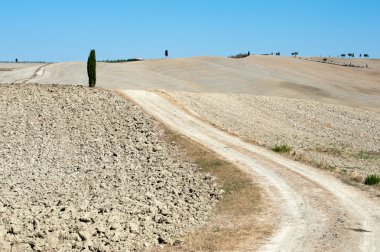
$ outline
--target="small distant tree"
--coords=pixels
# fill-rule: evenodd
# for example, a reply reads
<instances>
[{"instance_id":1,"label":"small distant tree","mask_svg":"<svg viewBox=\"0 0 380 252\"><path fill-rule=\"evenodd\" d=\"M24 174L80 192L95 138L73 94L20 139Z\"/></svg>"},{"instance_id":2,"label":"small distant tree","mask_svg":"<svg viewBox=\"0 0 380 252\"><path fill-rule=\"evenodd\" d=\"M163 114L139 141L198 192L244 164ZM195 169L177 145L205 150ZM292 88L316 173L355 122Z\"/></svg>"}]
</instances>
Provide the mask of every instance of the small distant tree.
<instances>
[{"instance_id":1,"label":"small distant tree","mask_svg":"<svg viewBox=\"0 0 380 252\"><path fill-rule=\"evenodd\" d=\"M352 58L355 57L354 53L348 53L347 56Z\"/></svg>"},{"instance_id":2,"label":"small distant tree","mask_svg":"<svg viewBox=\"0 0 380 252\"><path fill-rule=\"evenodd\" d=\"M169 54L168 50L165 50L165 56L166 58L170 55Z\"/></svg>"},{"instance_id":3,"label":"small distant tree","mask_svg":"<svg viewBox=\"0 0 380 252\"><path fill-rule=\"evenodd\" d=\"M341 54L341 57L344 58L346 57L346 54Z\"/></svg>"},{"instance_id":4,"label":"small distant tree","mask_svg":"<svg viewBox=\"0 0 380 252\"><path fill-rule=\"evenodd\" d=\"M294 52L290 54L293 56L296 57L299 53L298 52Z\"/></svg>"},{"instance_id":5,"label":"small distant tree","mask_svg":"<svg viewBox=\"0 0 380 252\"><path fill-rule=\"evenodd\" d=\"M368 58L369 56L369 54L364 54L363 56L364 58Z\"/></svg>"},{"instance_id":6,"label":"small distant tree","mask_svg":"<svg viewBox=\"0 0 380 252\"><path fill-rule=\"evenodd\" d=\"M87 71L89 79L89 86L91 87L95 87L96 81L96 59L95 50L91 50L90 54L88 58L87 65Z\"/></svg>"},{"instance_id":7,"label":"small distant tree","mask_svg":"<svg viewBox=\"0 0 380 252\"><path fill-rule=\"evenodd\" d=\"M360 54L359 56L361 59L362 55L362 54Z\"/></svg>"},{"instance_id":8,"label":"small distant tree","mask_svg":"<svg viewBox=\"0 0 380 252\"><path fill-rule=\"evenodd\" d=\"M15 61L15 63L18 63L18 58L16 58Z\"/></svg>"},{"instance_id":9,"label":"small distant tree","mask_svg":"<svg viewBox=\"0 0 380 252\"><path fill-rule=\"evenodd\" d=\"M280 56L280 52L278 52L274 55L279 56Z\"/></svg>"},{"instance_id":10,"label":"small distant tree","mask_svg":"<svg viewBox=\"0 0 380 252\"><path fill-rule=\"evenodd\" d=\"M229 56L230 58L239 59L244 58L250 56L250 52L249 51L246 53L240 53L235 55Z\"/></svg>"}]
</instances>

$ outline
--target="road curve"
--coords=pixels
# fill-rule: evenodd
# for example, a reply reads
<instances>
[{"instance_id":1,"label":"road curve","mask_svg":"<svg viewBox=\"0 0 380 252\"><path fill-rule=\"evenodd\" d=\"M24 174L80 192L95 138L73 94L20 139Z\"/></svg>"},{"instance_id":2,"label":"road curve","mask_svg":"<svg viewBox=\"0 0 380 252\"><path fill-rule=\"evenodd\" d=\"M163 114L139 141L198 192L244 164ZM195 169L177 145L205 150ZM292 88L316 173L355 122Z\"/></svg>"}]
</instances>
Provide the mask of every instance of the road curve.
<instances>
[{"instance_id":1,"label":"road curve","mask_svg":"<svg viewBox=\"0 0 380 252\"><path fill-rule=\"evenodd\" d=\"M280 214L277 219L277 230L274 236L269 238L265 244L260 244L260 251L380 251L380 204L378 199L372 199L364 193L346 184L320 170L311 167L285 158L260 147L247 143L207 124L185 112L155 92L128 90L120 91L147 112L167 126L204 145L226 159L238 164L251 172L261 184L277 206Z\"/></svg>"}]
</instances>

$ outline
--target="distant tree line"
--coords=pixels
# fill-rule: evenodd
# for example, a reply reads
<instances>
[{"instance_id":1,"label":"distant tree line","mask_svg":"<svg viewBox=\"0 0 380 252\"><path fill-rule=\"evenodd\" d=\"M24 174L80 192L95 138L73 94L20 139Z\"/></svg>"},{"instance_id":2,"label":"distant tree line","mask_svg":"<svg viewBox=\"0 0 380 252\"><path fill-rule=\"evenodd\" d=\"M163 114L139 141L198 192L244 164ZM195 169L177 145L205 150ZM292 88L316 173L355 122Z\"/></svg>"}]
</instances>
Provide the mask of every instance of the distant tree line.
<instances>
[{"instance_id":1,"label":"distant tree line","mask_svg":"<svg viewBox=\"0 0 380 252\"><path fill-rule=\"evenodd\" d=\"M20 61L17 59L14 61L0 61L0 63L27 63L40 64L44 64L48 62L44 61Z\"/></svg>"},{"instance_id":2,"label":"distant tree line","mask_svg":"<svg viewBox=\"0 0 380 252\"><path fill-rule=\"evenodd\" d=\"M354 58L355 56L355 54L354 53L350 53L344 54L344 53L340 55L342 58L345 58L346 56L350 58ZM361 55L363 54L359 54L359 57L369 58L369 54L365 53L366 54Z\"/></svg>"},{"instance_id":3,"label":"distant tree line","mask_svg":"<svg viewBox=\"0 0 380 252\"><path fill-rule=\"evenodd\" d=\"M228 57L230 58L243 58L247 57L251 55L249 51L247 52L249 53L241 53L234 55ZM272 55L281 56L281 53L279 52L273 53L275 52L271 52L271 53L258 54L260 55L267 56ZM297 56L299 55L299 52L292 52L291 55L296 57Z\"/></svg>"},{"instance_id":4,"label":"distant tree line","mask_svg":"<svg viewBox=\"0 0 380 252\"><path fill-rule=\"evenodd\" d=\"M104 60L98 61L96 62L109 63L121 63L130 62L141 61L144 59L140 58L133 58L129 59L122 59L108 60Z\"/></svg>"}]
</instances>

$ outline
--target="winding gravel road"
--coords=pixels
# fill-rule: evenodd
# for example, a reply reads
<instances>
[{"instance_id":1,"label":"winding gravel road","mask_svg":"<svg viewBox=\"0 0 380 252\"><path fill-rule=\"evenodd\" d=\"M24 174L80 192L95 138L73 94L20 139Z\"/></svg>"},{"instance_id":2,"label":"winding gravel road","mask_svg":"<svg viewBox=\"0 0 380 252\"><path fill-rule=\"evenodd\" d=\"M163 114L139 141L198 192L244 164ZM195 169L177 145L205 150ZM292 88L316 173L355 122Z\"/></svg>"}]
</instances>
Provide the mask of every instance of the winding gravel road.
<instances>
[{"instance_id":1,"label":"winding gravel road","mask_svg":"<svg viewBox=\"0 0 380 252\"><path fill-rule=\"evenodd\" d=\"M322 171L300 163L292 161L262 148L244 142L238 138L219 130L184 112L156 92L124 90L123 93L155 118L175 130L206 146L221 156L251 171L277 205L281 214L276 220L278 229L274 236L269 239L267 243L261 246L261 251L380 251L380 206L379 199L371 198L363 192L343 183Z\"/></svg>"}]
</instances>

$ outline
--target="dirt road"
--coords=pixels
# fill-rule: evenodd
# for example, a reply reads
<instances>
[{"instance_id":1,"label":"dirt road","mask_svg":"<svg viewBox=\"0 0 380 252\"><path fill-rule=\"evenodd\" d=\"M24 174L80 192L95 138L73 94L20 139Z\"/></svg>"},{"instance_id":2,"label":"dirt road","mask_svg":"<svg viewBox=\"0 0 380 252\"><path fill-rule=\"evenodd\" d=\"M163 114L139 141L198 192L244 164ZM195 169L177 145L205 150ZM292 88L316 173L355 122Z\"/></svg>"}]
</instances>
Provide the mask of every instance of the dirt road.
<instances>
[{"instance_id":1,"label":"dirt road","mask_svg":"<svg viewBox=\"0 0 380 252\"><path fill-rule=\"evenodd\" d=\"M32 83L37 81L38 79L43 77L45 73L46 69L46 66L50 65L50 63L48 63L37 67L34 72L32 76L21 79L16 80L11 84L19 84Z\"/></svg>"},{"instance_id":2,"label":"dirt road","mask_svg":"<svg viewBox=\"0 0 380 252\"><path fill-rule=\"evenodd\" d=\"M261 246L261 251L380 251L380 204L378 198L372 198L354 188L344 184L337 179L320 170L295 162L261 148L242 141L205 123L186 113L155 92L125 90L124 93L147 112L173 129L206 146L228 160L234 162L251 171L274 201L279 208L281 214L275 221L278 229L275 235L269 239L267 243Z\"/></svg>"}]
</instances>

